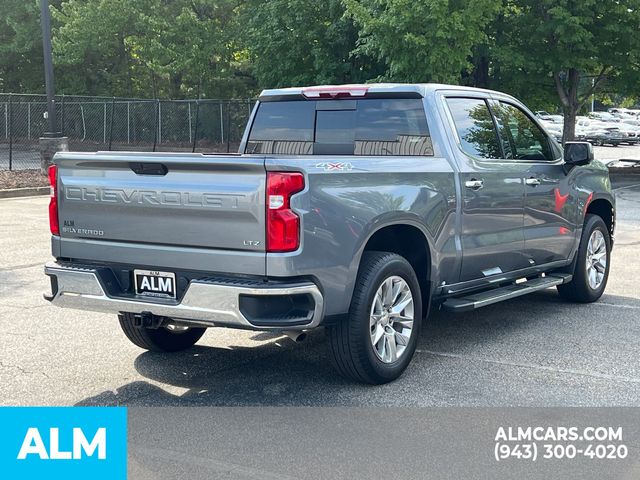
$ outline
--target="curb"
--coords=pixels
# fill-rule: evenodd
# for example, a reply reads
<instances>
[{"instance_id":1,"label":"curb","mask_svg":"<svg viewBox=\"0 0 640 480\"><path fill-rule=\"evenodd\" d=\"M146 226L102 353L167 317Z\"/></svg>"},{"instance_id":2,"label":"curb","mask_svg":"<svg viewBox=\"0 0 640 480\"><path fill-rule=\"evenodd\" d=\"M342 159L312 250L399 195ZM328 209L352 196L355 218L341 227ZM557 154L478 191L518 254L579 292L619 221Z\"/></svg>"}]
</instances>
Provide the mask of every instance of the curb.
<instances>
[{"instance_id":1,"label":"curb","mask_svg":"<svg viewBox=\"0 0 640 480\"><path fill-rule=\"evenodd\" d=\"M31 196L40 195L50 195L50 186L44 187L31 187L10 189L0 190L0 199L7 198L11 198Z\"/></svg>"}]
</instances>

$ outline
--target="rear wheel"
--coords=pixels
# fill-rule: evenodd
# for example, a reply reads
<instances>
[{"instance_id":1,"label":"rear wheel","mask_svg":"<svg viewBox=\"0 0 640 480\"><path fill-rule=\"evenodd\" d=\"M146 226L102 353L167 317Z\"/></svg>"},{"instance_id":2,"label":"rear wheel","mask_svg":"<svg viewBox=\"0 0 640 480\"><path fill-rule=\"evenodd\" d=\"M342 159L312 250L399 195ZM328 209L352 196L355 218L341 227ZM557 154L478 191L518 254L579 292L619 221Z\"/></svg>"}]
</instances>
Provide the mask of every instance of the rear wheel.
<instances>
[{"instance_id":1,"label":"rear wheel","mask_svg":"<svg viewBox=\"0 0 640 480\"><path fill-rule=\"evenodd\" d=\"M118 315L120 325L127 338L133 343L139 347L148 350L158 352L173 352L187 349L195 344L202 336L207 328L179 326L171 324L157 328L152 328L140 327L135 325L135 315L131 313L123 313Z\"/></svg>"},{"instance_id":2,"label":"rear wheel","mask_svg":"<svg viewBox=\"0 0 640 480\"><path fill-rule=\"evenodd\" d=\"M583 230L572 280L571 282L557 287L559 294L567 300L585 303L594 302L601 297L606 287L610 265L611 240L608 229L601 217L589 213L585 219Z\"/></svg>"},{"instance_id":3,"label":"rear wheel","mask_svg":"<svg viewBox=\"0 0 640 480\"><path fill-rule=\"evenodd\" d=\"M364 252L353 296L348 318L329 327L328 332L331 359L334 366L341 375L360 382L374 384L381 384L389 382L399 377L407 367L415 351L422 318L422 308L420 287L414 270L405 258L397 254L382 252Z\"/></svg>"}]
</instances>

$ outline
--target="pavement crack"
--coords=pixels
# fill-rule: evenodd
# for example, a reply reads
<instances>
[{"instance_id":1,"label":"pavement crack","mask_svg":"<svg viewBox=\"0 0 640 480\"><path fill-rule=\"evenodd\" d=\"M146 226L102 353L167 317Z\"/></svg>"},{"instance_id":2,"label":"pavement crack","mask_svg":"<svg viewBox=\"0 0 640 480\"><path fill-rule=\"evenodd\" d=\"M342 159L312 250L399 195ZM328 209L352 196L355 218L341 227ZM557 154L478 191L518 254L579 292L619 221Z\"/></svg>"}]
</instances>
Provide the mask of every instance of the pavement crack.
<instances>
[{"instance_id":1,"label":"pavement crack","mask_svg":"<svg viewBox=\"0 0 640 480\"><path fill-rule=\"evenodd\" d=\"M17 365L15 365L5 364L4 362L0 361L0 368L15 369L19 371L23 374L31 375L34 373L28 371L21 367Z\"/></svg>"},{"instance_id":2,"label":"pavement crack","mask_svg":"<svg viewBox=\"0 0 640 480\"><path fill-rule=\"evenodd\" d=\"M540 365L491 359L474 356L451 353L417 349L416 352L436 356L459 359L471 362L482 362L499 365L539 370L548 372L583 376L605 380L611 380L629 383L640 383L640 378L627 377L605 374L597 372L591 372L582 370L566 369L551 367Z\"/></svg>"},{"instance_id":3,"label":"pavement crack","mask_svg":"<svg viewBox=\"0 0 640 480\"><path fill-rule=\"evenodd\" d=\"M44 376L45 378L49 379L51 378L46 372L42 371L36 372L28 370L18 365L9 364L5 363L0 360L0 368L13 369L18 370L21 374L33 376L33 375L40 374Z\"/></svg>"}]
</instances>

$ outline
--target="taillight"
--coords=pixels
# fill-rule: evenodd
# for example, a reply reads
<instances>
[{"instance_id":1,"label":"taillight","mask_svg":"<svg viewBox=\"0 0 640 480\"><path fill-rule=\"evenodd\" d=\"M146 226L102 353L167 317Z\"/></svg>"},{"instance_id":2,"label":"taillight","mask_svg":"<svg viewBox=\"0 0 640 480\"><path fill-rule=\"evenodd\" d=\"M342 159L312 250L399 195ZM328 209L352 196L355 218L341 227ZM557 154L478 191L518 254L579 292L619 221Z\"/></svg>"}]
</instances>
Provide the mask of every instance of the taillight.
<instances>
[{"instance_id":1,"label":"taillight","mask_svg":"<svg viewBox=\"0 0 640 480\"><path fill-rule=\"evenodd\" d=\"M290 199L292 195L304 189L304 177L301 173L287 172L267 172L266 223L266 252L287 252L296 250L300 242L300 224L298 215L290 209Z\"/></svg>"},{"instance_id":2,"label":"taillight","mask_svg":"<svg viewBox=\"0 0 640 480\"><path fill-rule=\"evenodd\" d=\"M49 206L49 216L50 230L53 235L60 235L59 226L58 212L57 189L57 165L50 165L48 169L48 175L49 181L51 188L51 194Z\"/></svg>"}]
</instances>

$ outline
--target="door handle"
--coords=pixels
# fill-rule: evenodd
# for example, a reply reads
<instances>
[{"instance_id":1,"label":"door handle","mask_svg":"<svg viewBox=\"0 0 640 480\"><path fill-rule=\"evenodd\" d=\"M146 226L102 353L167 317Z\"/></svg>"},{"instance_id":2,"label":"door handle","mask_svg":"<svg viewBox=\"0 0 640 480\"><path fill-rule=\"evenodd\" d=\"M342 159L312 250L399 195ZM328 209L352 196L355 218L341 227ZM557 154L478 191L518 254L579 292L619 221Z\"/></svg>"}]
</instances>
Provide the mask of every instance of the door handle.
<instances>
[{"instance_id":1,"label":"door handle","mask_svg":"<svg viewBox=\"0 0 640 480\"><path fill-rule=\"evenodd\" d=\"M470 189L477 190L481 189L482 188L484 183L483 180L473 179L465 181L465 187Z\"/></svg>"},{"instance_id":2,"label":"door handle","mask_svg":"<svg viewBox=\"0 0 640 480\"><path fill-rule=\"evenodd\" d=\"M532 186L536 186L541 184L541 182L538 178L532 177L531 178L527 178L525 181L526 184Z\"/></svg>"}]
</instances>

